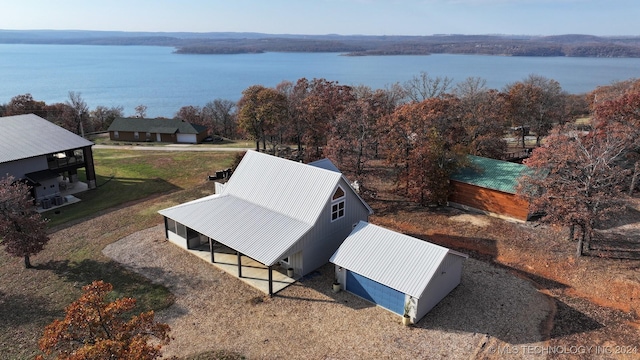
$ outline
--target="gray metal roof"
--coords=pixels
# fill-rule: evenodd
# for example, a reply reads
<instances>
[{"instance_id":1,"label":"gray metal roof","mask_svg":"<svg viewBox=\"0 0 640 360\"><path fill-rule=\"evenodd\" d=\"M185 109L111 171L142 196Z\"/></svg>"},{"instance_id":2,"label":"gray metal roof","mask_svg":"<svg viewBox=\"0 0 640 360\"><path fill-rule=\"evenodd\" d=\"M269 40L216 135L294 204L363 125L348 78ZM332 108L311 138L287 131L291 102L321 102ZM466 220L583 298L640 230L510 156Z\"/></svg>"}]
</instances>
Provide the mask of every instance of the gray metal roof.
<instances>
[{"instance_id":1,"label":"gray metal roof","mask_svg":"<svg viewBox=\"0 0 640 360\"><path fill-rule=\"evenodd\" d=\"M34 114L0 117L0 132L2 135L2 141L0 141L0 163L7 162L75 149L93 145L94 143L85 139Z\"/></svg>"},{"instance_id":2,"label":"gray metal roof","mask_svg":"<svg viewBox=\"0 0 640 360\"><path fill-rule=\"evenodd\" d=\"M309 165L340 173L342 172L327 158L317 160L308 164Z\"/></svg>"},{"instance_id":3,"label":"gray metal roof","mask_svg":"<svg viewBox=\"0 0 640 360\"><path fill-rule=\"evenodd\" d=\"M175 220L182 224L230 247L266 265L271 265L279 261L290 247L294 245L313 225L289 217L285 215L229 195L214 195L209 197L160 211L162 215Z\"/></svg>"},{"instance_id":4,"label":"gray metal roof","mask_svg":"<svg viewBox=\"0 0 640 360\"><path fill-rule=\"evenodd\" d=\"M447 254L452 254L466 258L467 256L441 246L361 221L353 230L343 243L330 259L330 262L402 292L417 298L421 295L431 280L438 267Z\"/></svg>"},{"instance_id":5,"label":"gray metal roof","mask_svg":"<svg viewBox=\"0 0 640 360\"><path fill-rule=\"evenodd\" d=\"M222 195L231 195L274 211L310 224L314 223L333 194L342 176L340 173L277 157L253 151L248 151L225 186Z\"/></svg>"},{"instance_id":6,"label":"gray metal roof","mask_svg":"<svg viewBox=\"0 0 640 360\"><path fill-rule=\"evenodd\" d=\"M313 227L342 178L340 173L252 151L248 151L220 193L159 211L163 215L179 222L232 248L237 250L266 265L271 265L279 261L300 238Z\"/></svg>"}]
</instances>

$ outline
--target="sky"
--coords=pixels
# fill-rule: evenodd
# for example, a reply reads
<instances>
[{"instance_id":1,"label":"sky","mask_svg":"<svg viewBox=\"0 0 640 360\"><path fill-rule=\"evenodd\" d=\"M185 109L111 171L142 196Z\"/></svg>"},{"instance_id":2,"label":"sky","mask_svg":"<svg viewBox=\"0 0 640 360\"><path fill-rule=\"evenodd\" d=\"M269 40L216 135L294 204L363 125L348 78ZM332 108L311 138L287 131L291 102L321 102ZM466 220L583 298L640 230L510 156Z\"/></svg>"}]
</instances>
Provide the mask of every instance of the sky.
<instances>
[{"instance_id":1,"label":"sky","mask_svg":"<svg viewBox=\"0 0 640 360\"><path fill-rule=\"evenodd\" d=\"M37 29L143 31L164 32L256 32L274 34L404 35L469 34L555 35L563 34L618 35L640 35L640 24L637 20L640 10L640 0L221 0L19 0L10 0L1 5L0 29L31 30Z\"/></svg>"}]
</instances>

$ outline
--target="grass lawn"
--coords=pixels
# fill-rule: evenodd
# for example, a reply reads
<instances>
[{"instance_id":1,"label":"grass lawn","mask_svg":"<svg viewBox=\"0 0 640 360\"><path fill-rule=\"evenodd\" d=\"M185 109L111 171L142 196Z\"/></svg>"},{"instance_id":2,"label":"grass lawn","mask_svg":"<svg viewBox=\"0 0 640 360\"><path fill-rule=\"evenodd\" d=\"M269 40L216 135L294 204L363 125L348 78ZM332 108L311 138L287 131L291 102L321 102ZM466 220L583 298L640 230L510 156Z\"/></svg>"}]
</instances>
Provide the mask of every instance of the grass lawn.
<instances>
[{"instance_id":1,"label":"grass lawn","mask_svg":"<svg viewBox=\"0 0 640 360\"><path fill-rule=\"evenodd\" d=\"M208 174L214 173L216 169L228 168L233 160L233 155L220 152L184 152L117 150L95 149L94 154L98 190L85 192L76 196L83 201L58 209L58 214L52 210L42 214L50 220L50 228L58 225L97 214L103 211L128 202L142 199L157 194L163 194L193 187L204 182ZM86 177L83 172L78 175L83 182Z\"/></svg>"},{"instance_id":2,"label":"grass lawn","mask_svg":"<svg viewBox=\"0 0 640 360\"><path fill-rule=\"evenodd\" d=\"M51 219L52 232L50 241L42 252L31 258L36 269L24 269L23 261L0 251L0 351L3 359L16 359L31 358L38 353L37 344L45 325L63 316L63 309L80 295L82 286L100 278L114 285L114 297L130 296L138 300L136 312L165 308L173 303L173 296L166 288L155 284L105 257L101 251L107 245L129 234L158 224L161 220L157 210L213 192L213 183L206 180L206 176L217 169L230 167L235 154L231 152L169 152L109 150L97 149L94 153L99 188L79 195L81 202L61 208L60 215L49 211L43 215ZM72 223L76 226L65 226Z\"/></svg>"}]
</instances>

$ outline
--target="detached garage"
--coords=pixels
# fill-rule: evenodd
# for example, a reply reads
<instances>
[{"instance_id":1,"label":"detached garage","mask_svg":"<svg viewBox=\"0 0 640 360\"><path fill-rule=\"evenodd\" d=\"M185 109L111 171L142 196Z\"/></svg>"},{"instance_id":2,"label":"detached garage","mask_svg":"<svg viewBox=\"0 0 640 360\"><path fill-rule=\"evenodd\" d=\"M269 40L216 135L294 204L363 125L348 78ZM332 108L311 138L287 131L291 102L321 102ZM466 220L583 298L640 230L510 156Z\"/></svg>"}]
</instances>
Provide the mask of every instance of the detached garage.
<instances>
[{"instance_id":1,"label":"detached garage","mask_svg":"<svg viewBox=\"0 0 640 360\"><path fill-rule=\"evenodd\" d=\"M335 265L336 278L345 290L363 298L402 316L406 311L414 324L425 315L460 283L463 262L468 256L453 250L361 221L329 260Z\"/></svg>"}]
</instances>

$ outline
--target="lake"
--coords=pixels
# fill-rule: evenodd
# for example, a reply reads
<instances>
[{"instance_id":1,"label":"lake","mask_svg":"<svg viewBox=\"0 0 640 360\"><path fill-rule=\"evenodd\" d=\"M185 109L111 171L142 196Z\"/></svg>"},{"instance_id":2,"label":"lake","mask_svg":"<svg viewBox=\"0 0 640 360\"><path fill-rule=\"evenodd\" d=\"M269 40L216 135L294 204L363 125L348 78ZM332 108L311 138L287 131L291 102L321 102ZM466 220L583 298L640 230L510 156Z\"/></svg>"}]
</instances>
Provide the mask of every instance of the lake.
<instances>
[{"instance_id":1,"label":"lake","mask_svg":"<svg viewBox=\"0 0 640 360\"><path fill-rule=\"evenodd\" d=\"M218 98L237 101L245 88L257 84L273 87L285 79L294 82L300 78L323 78L347 85L366 85L376 89L398 82L402 83L424 71L433 77L452 77L454 84L472 76L486 79L488 87L500 90L507 84L525 79L530 73L557 80L565 90L571 93L584 93L615 81L640 77L640 59L618 58L514 57L467 55L392 56L349 57L334 53L277 53L222 55L181 55L173 53L174 49L165 47L124 46L43 45L0 44L0 103L6 103L15 95L31 93L36 100L44 101L48 104L67 101L69 91L79 92L92 110L99 105L124 107L126 116L133 115L135 106L142 104L148 106L147 117L172 117L180 107L188 105L202 106L208 102Z\"/></svg>"}]
</instances>

